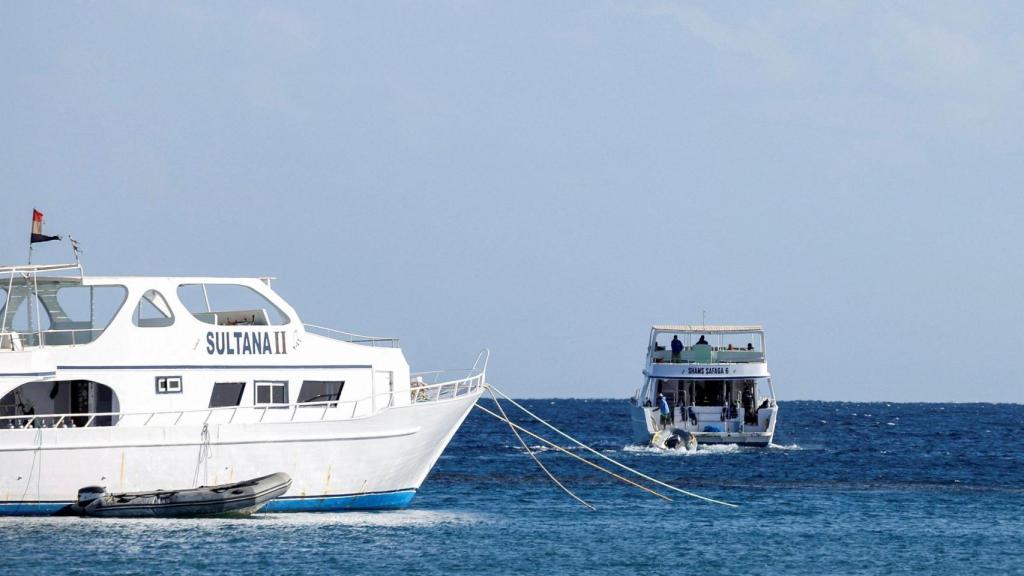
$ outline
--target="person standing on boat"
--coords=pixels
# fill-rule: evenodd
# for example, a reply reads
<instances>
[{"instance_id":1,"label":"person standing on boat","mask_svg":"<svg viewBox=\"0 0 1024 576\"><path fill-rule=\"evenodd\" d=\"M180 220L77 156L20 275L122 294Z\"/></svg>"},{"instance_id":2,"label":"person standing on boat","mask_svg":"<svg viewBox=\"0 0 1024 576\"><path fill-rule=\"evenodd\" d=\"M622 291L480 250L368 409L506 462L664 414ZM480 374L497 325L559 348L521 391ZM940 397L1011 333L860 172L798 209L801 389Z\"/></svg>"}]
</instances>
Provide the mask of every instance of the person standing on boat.
<instances>
[{"instance_id":1,"label":"person standing on boat","mask_svg":"<svg viewBox=\"0 0 1024 576\"><path fill-rule=\"evenodd\" d=\"M683 343L679 340L678 335L674 335L671 343L672 363L679 363L681 357L681 353L683 349Z\"/></svg>"},{"instance_id":2,"label":"person standing on boat","mask_svg":"<svg viewBox=\"0 0 1024 576\"><path fill-rule=\"evenodd\" d=\"M666 399L664 395L659 393L658 398L658 404L661 417L661 423L663 427L668 424L670 420L670 411L669 406Z\"/></svg>"},{"instance_id":3,"label":"person standing on boat","mask_svg":"<svg viewBox=\"0 0 1024 576\"><path fill-rule=\"evenodd\" d=\"M742 407L744 411L745 421L748 423L756 423L756 417L754 414L754 406L755 400L753 390L749 384L743 387L742 396ZM753 416L755 421L751 422L751 417Z\"/></svg>"}]
</instances>

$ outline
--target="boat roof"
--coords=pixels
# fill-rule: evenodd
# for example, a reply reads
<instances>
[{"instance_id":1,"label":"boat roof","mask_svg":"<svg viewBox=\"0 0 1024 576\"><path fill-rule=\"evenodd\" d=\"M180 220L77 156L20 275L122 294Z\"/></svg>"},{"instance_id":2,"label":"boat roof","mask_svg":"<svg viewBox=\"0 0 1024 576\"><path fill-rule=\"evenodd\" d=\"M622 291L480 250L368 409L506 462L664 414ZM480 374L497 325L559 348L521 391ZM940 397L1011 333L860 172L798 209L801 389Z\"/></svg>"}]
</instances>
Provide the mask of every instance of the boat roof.
<instances>
[{"instance_id":1,"label":"boat roof","mask_svg":"<svg viewBox=\"0 0 1024 576\"><path fill-rule=\"evenodd\" d=\"M652 329L659 332L699 333L704 334L711 334L763 332L763 327L759 325L669 325L653 325Z\"/></svg>"},{"instance_id":2,"label":"boat roof","mask_svg":"<svg viewBox=\"0 0 1024 576\"><path fill-rule=\"evenodd\" d=\"M81 270L80 264L22 264L20 265L0 265L0 274L5 274L21 272L22 273L34 273L73 270Z\"/></svg>"},{"instance_id":3,"label":"boat roof","mask_svg":"<svg viewBox=\"0 0 1024 576\"><path fill-rule=\"evenodd\" d=\"M11 274L23 274L30 275L44 273L70 271L77 271L76 276L65 276L57 275L37 276L35 281L40 283L51 282L72 282L79 283L84 280L91 284L98 284L108 282L119 282L159 278L168 279L185 283L225 283L235 281L259 281L265 283L276 278L272 276L242 276L238 277L220 276L173 276L151 275L130 275L104 276L86 275L80 264L22 264L18 265L0 265L0 275L7 276ZM1 288L4 282L0 282Z\"/></svg>"}]
</instances>

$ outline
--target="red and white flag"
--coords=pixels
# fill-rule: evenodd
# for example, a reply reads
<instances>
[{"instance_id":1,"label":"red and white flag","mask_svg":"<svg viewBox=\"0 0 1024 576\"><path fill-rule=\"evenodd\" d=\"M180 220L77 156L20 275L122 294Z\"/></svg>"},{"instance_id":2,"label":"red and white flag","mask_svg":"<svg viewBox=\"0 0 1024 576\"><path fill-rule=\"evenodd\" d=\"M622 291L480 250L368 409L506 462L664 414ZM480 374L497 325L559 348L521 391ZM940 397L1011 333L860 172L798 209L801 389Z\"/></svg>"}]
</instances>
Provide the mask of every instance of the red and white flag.
<instances>
[{"instance_id":1,"label":"red and white flag","mask_svg":"<svg viewBox=\"0 0 1024 576\"><path fill-rule=\"evenodd\" d=\"M44 214L33 208L33 220L32 224L30 244L40 242L46 242L56 240L61 240L60 236L49 236L42 233L43 218Z\"/></svg>"}]
</instances>

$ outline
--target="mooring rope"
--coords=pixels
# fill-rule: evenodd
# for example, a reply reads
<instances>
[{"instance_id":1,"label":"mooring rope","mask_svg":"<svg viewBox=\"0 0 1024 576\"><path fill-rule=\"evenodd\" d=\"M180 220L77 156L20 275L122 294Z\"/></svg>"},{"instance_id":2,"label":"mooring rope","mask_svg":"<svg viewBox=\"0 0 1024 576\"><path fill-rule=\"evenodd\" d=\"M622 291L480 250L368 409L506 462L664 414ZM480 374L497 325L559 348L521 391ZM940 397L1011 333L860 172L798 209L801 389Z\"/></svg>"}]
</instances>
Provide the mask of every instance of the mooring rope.
<instances>
[{"instance_id":1,"label":"mooring rope","mask_svg":"<svg viewBox=\"0 0 1024 576\"><path fill-rule=\"evenodd\" d=\"M671 498L622 476L613 471L601 466L566 449L514 423L486 408L477 404L475 407L494 417L500 421L504 422L546 444L551 447L577 459L588 465L593 467L618 479L624 482L654 495L667 501L673 501Z\"/></svg>"},{"instance_id":2,"label":"mooring rope","mask_svg":"<svg viewBox=\"0 0 1024 576\"><path fill-rule=\"evenodd\" d=\"M703 501L733 508L738 508L738 505L731 503L714 499L681 489L649 476L622 463L594 449L555 427L526 408L492 385L488 384L493 396L495 392L528 415L570 441L601 458L610 462L644 479L663 487L677 492Z\"/></svg>"},{"instance_id":3,"label":"mooring rope","mask_svg":"<svg viewBox=\"0 0 1024 576\"><path fill-rule=\"evenodd\" d=\"M545 474L560 488L567 494L584 506L592 511L596 511L596 508L575 494L561 483L539 460L519 434L515 427L508 418L494 393L491 393L492 398L504 418L510 425L511 430L526 451Z\"/></svg>"},{"instance_id":4,"label":"mooring rope","mask_svg":"<svg viewBox=\"0 0 1024 576\"><path fill-rule=\"evenodd\" d=\"M204 476L204 485L207 485L209 481L208 476L208 461L212 456L210 449L210 436L208 428L208 423L204 423L201 432L201 442L194 475L193 488L199 487L199 479L200 468L202 465Z\"/></svg>"}]
</instances>

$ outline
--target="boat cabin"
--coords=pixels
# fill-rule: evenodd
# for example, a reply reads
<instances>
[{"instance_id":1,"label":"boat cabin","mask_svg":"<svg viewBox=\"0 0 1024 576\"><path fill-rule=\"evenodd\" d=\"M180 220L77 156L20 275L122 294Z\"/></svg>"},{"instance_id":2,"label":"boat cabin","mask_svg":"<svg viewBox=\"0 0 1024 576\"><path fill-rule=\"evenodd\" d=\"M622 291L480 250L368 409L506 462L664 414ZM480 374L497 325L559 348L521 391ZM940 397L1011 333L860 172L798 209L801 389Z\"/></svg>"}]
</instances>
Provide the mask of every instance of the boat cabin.
<instances>
[{"instance_id":1,"label":"boat cabin","mask_svg":"<svg viewBox=\"0 0 1024 576\"><path fill-rule=\"evenodd\" d=\"M409 402L399 391L408 389L408 367L395 339L364 337L300 323L296 313L270 286L267 278L90 277L77 265L38 265L0 268L0 298L0 427L70 427L115 425L125 412L201 411L240 407L315 405L326 410L346 405L352 417L374 412L383 405Z\"/></svg>"}]
</instances>

